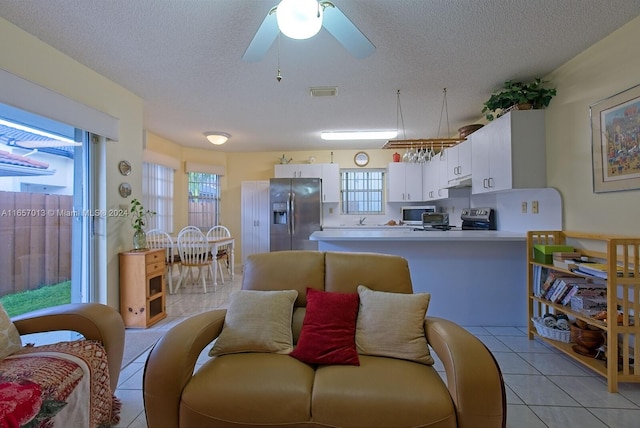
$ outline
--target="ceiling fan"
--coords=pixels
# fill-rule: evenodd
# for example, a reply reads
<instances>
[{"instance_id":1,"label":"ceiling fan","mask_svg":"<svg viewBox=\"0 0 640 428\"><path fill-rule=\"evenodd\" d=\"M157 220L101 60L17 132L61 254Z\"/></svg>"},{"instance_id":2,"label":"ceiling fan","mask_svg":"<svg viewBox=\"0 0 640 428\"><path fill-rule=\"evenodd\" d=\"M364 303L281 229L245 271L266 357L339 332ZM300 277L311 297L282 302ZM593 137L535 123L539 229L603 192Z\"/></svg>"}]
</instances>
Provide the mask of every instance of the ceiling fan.
<instances>
[{"instance_id":1,"label":"ceiling fan","mask_svg":"<svg viewBox=\"0 0 640 428\"><path fill-rule=\"evenodd\" d=\"M292 38L303 39L312 37L323 27L355 57L361 59L370 55L375 51L375 47L359 29L330 1L318 0L282 0L278 5L271 8L242 57L243 61L256 62L262 59L280 32ZM300 35L295 34L296 29L302 31Z\"/></svg>"}]
</instances>

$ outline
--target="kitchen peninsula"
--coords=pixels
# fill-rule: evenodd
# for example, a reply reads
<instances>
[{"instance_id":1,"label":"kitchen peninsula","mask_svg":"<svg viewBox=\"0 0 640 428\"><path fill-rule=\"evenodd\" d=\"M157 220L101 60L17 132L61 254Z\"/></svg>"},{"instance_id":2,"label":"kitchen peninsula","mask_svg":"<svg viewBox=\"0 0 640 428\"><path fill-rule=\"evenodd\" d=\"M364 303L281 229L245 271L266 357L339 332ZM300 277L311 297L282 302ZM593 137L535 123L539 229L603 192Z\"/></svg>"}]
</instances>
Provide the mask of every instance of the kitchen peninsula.
<instances>
[{"instance_id":1,"label":"kitchen peninsula","mask_svg":"<svg viewBox=\"0 0 640 428\"><path fill-rule=\"evenodd\" d=\"M403 229L393 230L386 228L381 230L370 230L336 229L314 232L309 239L317 241L320 251L371 252L400 255L408 260L415 292L428 292L432 295L427 315L447 318L464 326L527 326L526 289L526 234L498 231L451 230L447 231L418 231Z\"/></svg>"}]
</instances>

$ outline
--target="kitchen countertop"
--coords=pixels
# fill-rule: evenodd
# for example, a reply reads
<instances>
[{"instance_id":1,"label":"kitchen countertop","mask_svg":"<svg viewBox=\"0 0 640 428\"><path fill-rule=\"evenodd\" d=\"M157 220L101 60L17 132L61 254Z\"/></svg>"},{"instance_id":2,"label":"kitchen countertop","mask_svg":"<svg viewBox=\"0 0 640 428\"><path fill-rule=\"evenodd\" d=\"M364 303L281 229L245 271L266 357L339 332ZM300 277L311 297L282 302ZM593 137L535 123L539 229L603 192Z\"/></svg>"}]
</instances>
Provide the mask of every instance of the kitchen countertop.
<instances>
[{"instance_id":1,"label":"kitchen countertop","mask_svg":"<svg viewBox=\"0 0 640 428\"><path fill-rule=\"evenodd\" d=\"M352 228L331 229L320 231L316 231L310 236L310 240L315 241L450 241L526 241L526 233L499 231L449 230L450 231L416 231L406 228L401 228L390 230L393 226L383 228L355 230Z\"/></svg>"}]
</instances>

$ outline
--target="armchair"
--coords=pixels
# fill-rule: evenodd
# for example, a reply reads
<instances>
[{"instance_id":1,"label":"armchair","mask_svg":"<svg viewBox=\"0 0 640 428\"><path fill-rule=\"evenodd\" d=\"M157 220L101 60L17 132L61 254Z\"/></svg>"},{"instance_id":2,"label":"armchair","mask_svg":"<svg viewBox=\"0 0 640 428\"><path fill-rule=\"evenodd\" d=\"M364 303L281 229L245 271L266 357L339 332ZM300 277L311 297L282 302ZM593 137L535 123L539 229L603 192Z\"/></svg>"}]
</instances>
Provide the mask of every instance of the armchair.
<instances>
[{"instance_id":1,"label":"armchair","mask_svg":"<svg viewBox=\"0 0 640 428\"><path fill-rule=\"evenodd\" d=\"M117 388L123 356L125 331L122 318L116 310L108 306L95 303L79 303L62 305L43 309L17 316L11 320L19 335L57 331L74 331L83 335L85 340L74 340L36 346L24 346L0 360L0 395L3 400L14 404L0 408L0 426L5 420L17 422L21 426L28 423L32 426L84 426L91 428L116 424L119 420L120 402L113 394Z\"/></svg>"},{"instance_id":2,"label":"armchair","mask_svg":"<svg viewBox=\"0 0 640 428\"><path fill-rule=\"evenodd\" d=\"M75 331L83 335L85 339L99 341L105 349L108 362L111 390L116 391L123 357L125 330L123 320L118 312L109 306L96 303L73 303L42 309L17 316L11 319L21 335L64 330Z\"/></svg>"}]
</instances>

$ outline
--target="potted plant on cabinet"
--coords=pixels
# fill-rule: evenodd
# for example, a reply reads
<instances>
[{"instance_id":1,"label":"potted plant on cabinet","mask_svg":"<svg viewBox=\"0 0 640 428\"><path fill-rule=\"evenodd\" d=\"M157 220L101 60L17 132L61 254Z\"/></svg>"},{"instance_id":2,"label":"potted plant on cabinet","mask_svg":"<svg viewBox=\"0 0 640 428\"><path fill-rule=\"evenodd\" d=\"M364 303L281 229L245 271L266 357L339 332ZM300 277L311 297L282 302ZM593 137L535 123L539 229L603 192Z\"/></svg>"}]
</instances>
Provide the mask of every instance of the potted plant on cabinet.
<instances>
[{"instance_id":1,"label":"potted plant on cabinet","mask_svg":"<svg viewBox=\"0 0 640 428\"><path fill-rule=\"evenodd\" d=\"M146 224L149 216L155 215L156 213L145 208L140 201L135 198L131 201L130 208L131 224L134 229L133 242L134 250L147 249L146 233L143 228Z\"/></svg>"},{"instance_id":2,"label":"potted plant on cabinet","mask_svg":"<svg viewBox=\"0 0 640 428\"><path fill-rule=\"evenodd\" d=\"M515 108L522 110L531 109L541 109L547 107L552 99L556 94L556 88L543 88L543 84L548 83L537 77L534 81L527 83L509 80L504 83L504 87L500 90L494 91L488 100L484 103L484 107L481 113L487 113L485 117L490 121Z\"/></svg>"}]
</instances>

